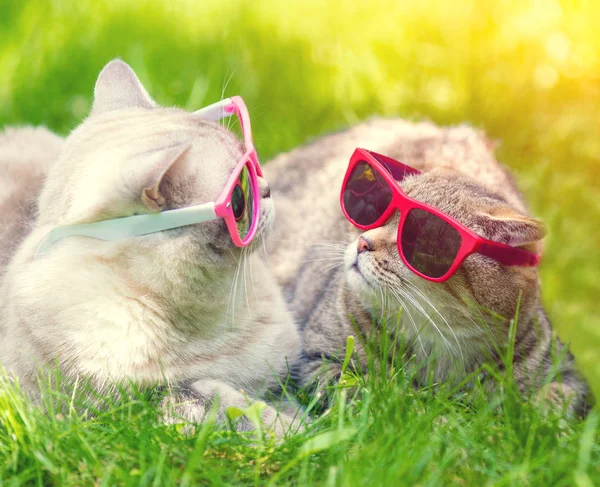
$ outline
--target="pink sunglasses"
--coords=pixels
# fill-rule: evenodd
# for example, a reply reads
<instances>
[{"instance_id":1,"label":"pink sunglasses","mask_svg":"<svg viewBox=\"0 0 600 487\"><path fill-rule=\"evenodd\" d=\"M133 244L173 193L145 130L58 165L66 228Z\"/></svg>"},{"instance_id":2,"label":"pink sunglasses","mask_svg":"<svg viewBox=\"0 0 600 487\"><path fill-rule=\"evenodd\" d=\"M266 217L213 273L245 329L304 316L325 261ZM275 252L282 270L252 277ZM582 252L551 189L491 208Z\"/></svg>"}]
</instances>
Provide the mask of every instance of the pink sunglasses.
<instances>
[{"instance_id":1,"label":"pink sunglasses","mask_svg":"<svg viewBox=\"0 0 600 487\"><path fill-rule=\"evenodd\" d=\"M137 215L94 222L64 226L55 228L46 235L36 250L36 258L46 253L58 241L71 236L81 236L110 241L154 233L222 218L225 220L229 233L234 244L239 247L248 246L256 234L260 215L260 191L258 179L262 172L252 137L249 114L246 106L241 97L235 95L193 113L200 118L216 121L235 114L239 119L245 143L245 152L236 165L218 198L214 202L152 214Z\"/></svg>"},{"instance_id":2,"label":"pink sunglasses","mask_svg":"<svg viewBox=\"0 0 600 487\"><path fill-rule=\"evenodd\" d=\"M479 253L505 265L536 266L539 262L539 255L481 237L459 222L435 208L411 198L404 193L399 184L406 176L421 174L418 170L387 157L358 147L351 157L342 187L340 199L342 209L347 219L356 227L365 230L376 228L385 224L397 209L400 213L397 238L398 252L405 265L418 276L433 282L441 282L450 278L470 254Z\"/></svg>"}]
</instances>

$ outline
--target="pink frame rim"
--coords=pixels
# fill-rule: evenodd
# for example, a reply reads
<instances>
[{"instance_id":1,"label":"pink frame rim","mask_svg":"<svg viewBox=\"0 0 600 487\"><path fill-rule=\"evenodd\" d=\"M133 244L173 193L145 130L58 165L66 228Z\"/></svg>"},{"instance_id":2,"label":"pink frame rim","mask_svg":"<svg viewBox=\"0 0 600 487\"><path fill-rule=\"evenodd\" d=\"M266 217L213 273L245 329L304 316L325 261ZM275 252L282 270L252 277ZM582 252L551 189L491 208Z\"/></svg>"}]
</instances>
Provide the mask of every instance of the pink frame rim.
<instances>
[{"instance_id":1,"label":"pink frame rim","mask_svg":"<svg viewBox=\"0 0 600 487\"><path fill-rule=\"evenodd\" d=\"M246 105L241 97L235 95L193 113L198 117L216 121L235 113L240 121L245 147L245 151L233 170L216 201L157 213L142 214L56 227L49 231L40 242L33 258L46 254L55 243L65 238L74 236L87 237L107 241L111 241L154 233L222 218L225 220L228 231L234 244L239 247L247 246L256 234L260 217L260 190L258 179L262 172L253 142L249 115ZM247 167L253 194L253 213L248 232L244 238L240 237L231 203L232 194L243 167Z\"/></svg>"},{"instance_id":2,"label":"pink frame rim","mask_svg":"<svg viewBox=\"0 0 600 487\"><path fill-rule=\"evenodd\" d=\"M442 282L452 277L468 256L474 253L479 253L506 265L533 266L538 265L540 258L537 254L483 238L455 219L435 208L411 198L405 194L398 183L384 167L378 158L404 170L407 174L420 174L421 172L400 162L388 157L365 149L357 148L352 155L345 175L340 193L340 202L343 213L350 222L359 229L368 230L379 227L386 223L397 209L400 213L397 237L397 246L400 257L406 266L414 273L420 277L433 282ZM461 245L450 269L441 277L430 277L421 273L408 262L403 252L401 241L401 233L408 214L414 209L422 209L440 218L445 221L458 231L461 237ZM369 163L387 182L392 192L392 199L386 210L377 221L369 225L361 225L352 220L346 211L343 199L345 187L354 168L361 161Z\"/></svg>"},{"instance_id":3,"label":"pink frame rim","mask_svg":"<svg viewBox=\"0 0 600 487\"><path fill-rule=\"evenodd\" d=\"M246 151L232 172L223 190L215 202L215 214L224 219L233 242L237 247L244 247L250 244L256 234L260 217L260 191L258 177L263 175L253 141L248 110L242 98L234 95L231 99L231 104L223 108L228 114L236 114L240 122ZM247 167L253 192L253 216L248 233L244 238L240 236L231 204L232 193L235 187L240 174L245 166Z\"/></svg>"}]
</instances>

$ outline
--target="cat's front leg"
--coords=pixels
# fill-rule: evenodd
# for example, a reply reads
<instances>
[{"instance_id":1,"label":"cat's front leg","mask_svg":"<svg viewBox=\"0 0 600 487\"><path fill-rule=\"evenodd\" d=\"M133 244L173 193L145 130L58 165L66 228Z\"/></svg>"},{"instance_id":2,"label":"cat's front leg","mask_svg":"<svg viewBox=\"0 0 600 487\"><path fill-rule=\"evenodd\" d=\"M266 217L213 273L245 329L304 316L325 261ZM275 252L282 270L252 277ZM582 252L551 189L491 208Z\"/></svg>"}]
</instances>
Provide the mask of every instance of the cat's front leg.
<instances>
[{"instance_id":1,"label":"cat's front leg","mask_svg":"<svg viewBox=\"0 0 600 487\"><path fill-rule=\"evenodd\" d=\"M536 395L535 400L550 410L559 411L565 410L569 415L582 416L586 413L589 407L587 400L587 388L580 383L572 383L554 381L541 388Z\"/></svg>"},{"instance_id":2,"label":"cat's front leg","mask_svg":"<svg viewBox=\"0 0 600 487\"><path fill-rule=\"evenodd\" d=\"M232 407L243 409L254 403L256 399L248 397L240 391L222 382L214 380L198 380L184 383L176 390L171 392L162 402L162 406L167 422L176 423L183 421L194 423L200 423L206 420L216 407L217 422L227 422L227 409ZM281 412L271 405L267 405L261 413L261 419L264 426L269 430L273 432L276 437L281 438L288 432L296 432L300 427L301 412L295 415L288 412ZM255 427L248 417L244 416L233 421L237 431L253 431Z\"/></svg>"}]
</instances>

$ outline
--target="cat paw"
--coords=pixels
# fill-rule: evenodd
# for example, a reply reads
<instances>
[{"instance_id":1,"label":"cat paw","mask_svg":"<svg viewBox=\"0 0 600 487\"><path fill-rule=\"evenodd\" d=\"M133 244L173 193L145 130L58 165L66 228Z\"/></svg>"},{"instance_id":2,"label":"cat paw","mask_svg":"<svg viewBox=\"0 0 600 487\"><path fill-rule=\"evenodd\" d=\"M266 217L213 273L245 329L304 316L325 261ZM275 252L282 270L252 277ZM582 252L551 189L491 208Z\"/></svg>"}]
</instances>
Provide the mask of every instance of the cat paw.
<instances>
[{"instance_id":1,"label":"cat paw","mask_svg":"<svg viewBox=\"0 0 600 487\"><path fill-rule=\"evenodd\" d=\"M575 415L577 411L578 395L578 391L566 384L558 382L552 382L543 386L534 398L534 402L542 407L543 410L548 413L558 413L564 411L568 416Z\"/></svg>"}]
</instances>

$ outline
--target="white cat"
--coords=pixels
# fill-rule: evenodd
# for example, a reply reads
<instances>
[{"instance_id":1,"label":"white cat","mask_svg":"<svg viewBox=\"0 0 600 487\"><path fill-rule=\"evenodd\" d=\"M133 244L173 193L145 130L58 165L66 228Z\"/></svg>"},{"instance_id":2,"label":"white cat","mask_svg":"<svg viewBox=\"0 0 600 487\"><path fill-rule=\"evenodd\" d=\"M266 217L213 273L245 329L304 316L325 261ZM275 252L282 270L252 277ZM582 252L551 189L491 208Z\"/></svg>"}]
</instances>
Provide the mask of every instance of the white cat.
<instances>
[{"instance_id":1,"label":"white cat","mask_svg":"<svg viewBox=\"0 0 600 487\"><path fill-rule=\"evenodd\" d=\"M27 167L27 175L50 168L39 201L37 218L27 233L22 211L14 213L18 223L0 228L3 254L11 256L2 278L0 301L0 363L19 380L26 393L38 396L38 370L57 366L68 380L84 379L103 394L111 391L114 384L136 383L142 386L171 385L170 404L183 404L176 410L190 420L201 421L216 395L220 397L220 415L229 406L246 406L246 396L257 399L283 379L300 350L298 334L280 294L279 288L259 257L252 254L259 238L243 250L233 244L223 219L110 242L83 237L71 237L61 240L40 258L33 258L37 247L52 228L185 207L215 201L243 153L242 143L228 129L180 109L157 107L128 65L117 59L106 66L98 78L91 115L66 138L58 155L60 144L54 138L51 149L34 169ZM0 171L5 172L24 170L17 160L30 158L37 137L19 154L12 141L29 137L15 130L0 138ZM0 205L6 214L9 203L23 207L30 192L27 176L0 179ZM274 210L265 180L261 180L261 216L257 237L272 223ZM262 418L273 425L276 415L275 408L267 407ZM149 188L154 190L153 200L147 198ZM11 247L23 238L15 252Z\"/></svg>"}]
</instances>

